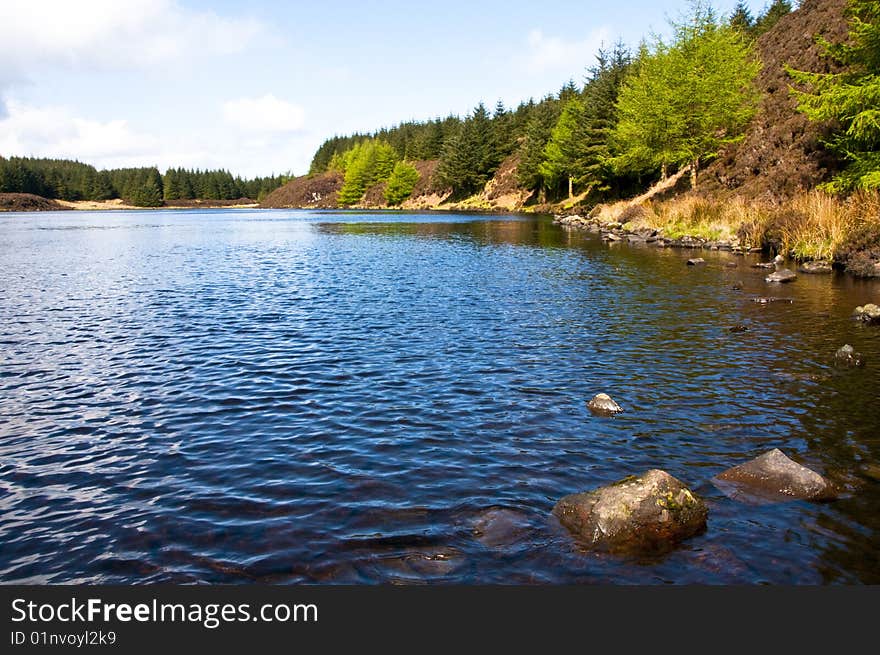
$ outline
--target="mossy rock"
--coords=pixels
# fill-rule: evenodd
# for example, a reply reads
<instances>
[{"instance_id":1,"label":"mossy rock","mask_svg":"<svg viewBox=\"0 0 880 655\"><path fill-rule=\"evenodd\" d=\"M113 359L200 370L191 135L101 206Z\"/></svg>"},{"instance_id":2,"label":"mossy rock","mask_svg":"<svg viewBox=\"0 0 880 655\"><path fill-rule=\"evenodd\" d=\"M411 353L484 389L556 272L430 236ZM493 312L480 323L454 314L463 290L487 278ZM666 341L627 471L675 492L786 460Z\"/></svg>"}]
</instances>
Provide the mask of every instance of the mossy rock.
<instances>
[{"instance_id":1,"label":"mossy rock","mask_svg":"<svg viewBox=\"0 0 880 655\"><path fill-rule=\"evenodd\" d=\"M584 548L621 553L641 553L669 549L676 544L705 530L708 510L704 502L679 480L662 470L652 469L639 476L630 476L604 487L563 497L554 507L553 513Z\"/></svg>"}]
</instances>

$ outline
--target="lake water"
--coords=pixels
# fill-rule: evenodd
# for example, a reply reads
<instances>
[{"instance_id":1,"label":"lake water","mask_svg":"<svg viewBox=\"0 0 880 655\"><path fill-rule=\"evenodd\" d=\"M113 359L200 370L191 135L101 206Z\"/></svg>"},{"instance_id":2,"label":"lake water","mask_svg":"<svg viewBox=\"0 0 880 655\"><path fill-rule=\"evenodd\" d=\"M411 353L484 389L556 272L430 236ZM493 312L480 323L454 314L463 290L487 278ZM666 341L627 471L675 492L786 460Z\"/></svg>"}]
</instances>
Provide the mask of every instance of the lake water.
<instances>
[{"instance_id":1,"label":"lake water","mask_svg":"<svg viewBox=\"0 0 880 655\"><path fill-rule=\"evenodd\" d=\"M206 210L90 213L0 214L0 582L51 583L297 583L880 583L880 483L858 474L862 465L880 462L880 329L852 321L854 306L880 299L879 284L840 276L800 276L792 285L770 287L753 259L703 251L706 267L684 266L692 252L603 243L592 235L565 231L544 217L282 211ZM704 497L710 508L708 530L666 554L638 559L582 552L549 514L558 498L650 469L664 468ZM838 501L747 505L727 498L709 482L713 475L775 447L832 478L846 490ZM627 411L612 419L591 416L585 403L600 390L611 394ZM835 370L830 358L846 342L868 359L861 369ZM751 299L769 294L794 300L761 305Z\"/></svg>"}]
</instances>

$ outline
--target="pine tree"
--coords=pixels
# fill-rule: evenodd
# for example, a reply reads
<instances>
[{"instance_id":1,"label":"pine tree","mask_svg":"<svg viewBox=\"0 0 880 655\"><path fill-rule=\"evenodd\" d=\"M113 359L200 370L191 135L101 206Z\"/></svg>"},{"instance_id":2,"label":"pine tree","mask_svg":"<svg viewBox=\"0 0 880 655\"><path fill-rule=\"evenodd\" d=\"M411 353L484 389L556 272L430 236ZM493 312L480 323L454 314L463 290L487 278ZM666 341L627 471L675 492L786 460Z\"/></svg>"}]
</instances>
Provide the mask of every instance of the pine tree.
<instances>
[{"instance_id":1,"label":"pine tree","mask_svg":"<svg viewBox=\"0 0 880 655\"><path fill-rule=\"evenodd\" d=\"M579 183L585 184L588 190L607 191L615 175L612 163L612 143L613 131L618 119L616 105L622 85L631 67L632 58L628 48L619 40L611 52L601 49L597 54L597 63L590 70L583 94L584 113L577 137L582 145L582 160Z\"/></svg>"},{"instance_id":2,"label":"pine tree","mask_svg":"<svg viewBox=\"0 0 880 655\"><path fill-rule=\"evenodd\" d=\"M751 35L755 26L755 20L748 6L744 0L738 0L728 20L729 26L744 35Z\"/></svg>"},{"instance_id":3,"label":"pine tree","mask_svg":"<svg viewBox=\"0 0 880 655\"><path fill-rule=\"evenodd\" d=\"M455 133L445 141L437 172L442 183L452 189L455 195L471 194L480 191L498 166L498 156L494 138L492 121L482 101Z\"/></svg>"},{"instance_id":4,"label":"pine tree","mask_svg":"<svg viewBox=\"0 0 880 655\"><path fill-rule=\"evenodd\" d=\"M756 38L767 32L784 16L792 11L792 3L788 0L774 0L770 5L756 20L752 30L752 35Z\"/></svg>"},{"instance_id":5,"label":"pine tree","mask_svg":"<svg viewBox=\"0 0 880 655\"><path fill-rule=\"evenodd\" d=\"M549 140L544 150L544 160L538 168L546 187L552 188L567 182L568 197L572 198L574 181L583 174L584 156L581 129L584 122L584 106L580 97L572 96L566 103L559 118L551 132Z\"/></svg>"},{"instance_id":6,"label":"pine tree","mask_svg":"<svg viewBox=\"0 0 880 655\"><path fill-rule=\"evenodd\" d=\"M859 188L880 190L880 0L850 0L847 12L850 18L850 29L848 42L837 44L820 41L829 56L846 67L844 72L836 74L823 74L787 69L794 80L808 87L809 91L791 90L798 101L798 108L812 120L835 122L840 126L829 143L850 165L826 187L834 191L848 191Z\"/></svg>"},{"instance_id":7,"label":"pine tree","mask_svg":"<svg viewBox=\"0 0 880 655\"><path fill-rule=\"evenodd\" d=\"M558 118L558 102L552 98L547 98L531 110L520 151L520 162L517 169L517 178L520 185L525 188L534 191L543 190L544 178L540 169L544 159L544 151L550 139L552 130Z\"/></svg>"},{"instance_id":8,"label":"pine tree","mask_svg":"<svg viewBox=\"0 0 880 655\"><path fill-rule=\"evenodd\" d=\"M667 165L690 165L692 186L697 187L699 166L716 155L721 147L739 139L756 109L759 96L753 83L760 66L741 34L727 26L719 25L712 8L698 1L694 3L692 13L686 21L673 23L674 41L670 47L658 39L652 51L643 50L636 64L636 73L623 85L617 106L620 119L614 135L623 152L617 164L623 170L648 170L659 166L664 173Z\"/></svg>"},{"instance_id":9,"label":"pine tree","mask_svg":"<svg viewBox=\"0 0 880 655\"><path fill-rule=\"evenodd\" d=\"M389 205L398 205L410 196L420 178L420 174L416 168L408 162L401 161L396 163L391 175L388 179L384 192L384 196Z\"/></svg>"}]
</instances>

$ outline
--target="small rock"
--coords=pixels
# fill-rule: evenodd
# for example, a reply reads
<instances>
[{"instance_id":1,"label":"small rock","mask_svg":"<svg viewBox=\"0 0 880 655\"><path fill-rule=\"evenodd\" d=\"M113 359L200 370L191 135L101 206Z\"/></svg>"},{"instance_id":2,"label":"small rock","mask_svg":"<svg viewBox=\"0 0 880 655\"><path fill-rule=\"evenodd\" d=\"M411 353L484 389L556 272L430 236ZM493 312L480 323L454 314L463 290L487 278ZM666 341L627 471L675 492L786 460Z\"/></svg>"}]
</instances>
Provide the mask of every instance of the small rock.
<instances>
[{"instance_id":1,"label":"small rock","mask_svg":"<svg viewBox=\"0 0 880 655\"><path fill-rule=\"evenodd\" d=\"M798 275L789 269L781 269L765 277L765 281L769 283L786 283L794 281Z\"/></svg>"},{"instance_id":2,"label":"small rock","mask_svg":"<svg viewBox=\"0 0 880 655\"><path fill-rule=\"evenodd\" d=\"M733 333L740 333L748 331L748 327L742 324L738 324L729 328L729 331Z\"/></svg>"},{"instance_id":3,"label":"small rock","mask_svg":"<svg viewBox=\"0 0 880 655\"><path fill-rule=\"evenodd\" d=\"M652 469L639 476L630 476L610 485L590 491L568 495L559 500L553 510L553 514L586 548L621 552L640 552L667 548L704 530L708 513L705 503L680 481L662 470Z\"/></svg>"},{"instance_id":4,"label":"small rock","mask_svg":"<svg viewBox=\"0 0 880 655\"><path fill-rule=\"evenodd\" d=\"M725 266L728 268L737 268L738 266L737 262L731 261L727 262L726 261Z\"/></svg>"},{"instance_id":5,"label":"small rock","mask_svg":"<svg viewBox=\"0 0 880 655\"><path fill-rule=\"evenodd\" d=\"M623 410L610 396L604 393L598 393L588 403L587 405L591 412L597 415L607 416L616 414L622 412Z\"/></svg>"},{"instance_id":6,"label":"small rock","mask_svg":"<svg viewBox=\"0 0 880 655\"><path fill-rule=\"evenodd\" d=\"M491 508L480 513L473 522L473 534L478 541L488 548L502 548L511 546L525 539L531 532L533 528L528 516L515 510L504 508Z\"/></svg>"},{"instance_id":7,"label":"small rock","mask_svg":"<svg viewBox=\"0 0 880 655\"><path fill-rule=\"evenodd\" d=\"M741 290L742 290L743 286L743 284L741 281L737 281L732 285L731 289L736 291Z\"/></svg>"},{"instance_id":8,"label":"small rock","mask_svg":"<svg viewBox=\"0 0 880 655\"><path fill-rule=\"evenodd\" d=\"M816 261L805 262L800 265L798 270L803 273L808 274L827 274L832 273L833 269L831 262L823 260L818 260Z\"/></svg>"},{"instance_id":9,"label":"small rock","mask_svg":"<svg viewBox=\"0 0 880 655\"><path fill-rule=\"evenodd\" d=\"M752 301L761 304L766 304L778 302L782 302L793 303L792 299L776 297L758 297L752 298Z\"/></svg>"},{"instance_id":10,"label":"small rock","mask_svg":"<svg viewBox=\"0 0 880 655\"><path fill-rule=\"evenodd\" d=\"M814 471L791 460L778 449L774 449L750 461L727 470L713 478L713 482L720 490L733 499L754 503L776 502L793 499L828 499L834 497L832 486L825 478Z\"/></svg>"},{"instance_id":11,"label":"small rock","mask_svg":"<svg viewBox=\"0 0 880 655\"><path fill-rule=\"evenodd\" d=\"M848 344L846 344L837 350L834 357L834 362L836 366L845 367L856 367L864 365L864 359L860 353L856 352L852 346Z\"/></svg>"},{"instance_id":12,"label":"small rock","mask_svg":"<svg viewBox=\"0 0 880 655\"><path fill-rule=\"evenodd\" d=\"M859 469L860 472L863 476L878 482L880 482L880 465L872 463L865 463L860 466Z\"/></svg>"},{"instance_id":13,"label":"small rock","mask_svg":"<svg viewBox=\"0 0 880 655\"><path fill-rule=\"evenodd\" d=\"M870 303L863 306L857 307L854 312L854 316L857 320L868 323L876 323L880 322L880 307L874 304Z\"/></svg>"},{"instance_id":14,"label":"small rock","mask_svg":"<svg viewBox=\"0 0 880 655\"><path fill-rule=\"evenodd\" d=\"M603 239L616 242L616 241L620 241L622 237L612 232L610 232L603 235Z\"/></svg>"},{"instance_id":15,"label":"small rock","mask_svg":"<svg viewBox=\"0 0 880 655\"><path fill-rule=\"evenodd\" d=\"M692 258L687 260L687 265L690 266L696 266L705 264L705 260L702 258Z\"/></svg>"},{"instance_id":16,"label":"small rock","mask_svg":"<svg viewBox=\"0 0 880 655\"><path fill-rule=\"evenodd\" d=\"M772 262L760 262L758 263L752 264L752 268L773 269L777 266Z\"/></svg>"},{"instance_id":17,"label":"small rock","mask_svg":"<svg viewBox=\"0 0 880 655\"><path fill-rule=\"evenodd\" d=\"M776 255L774 258L773 263L778 266L783 264L785 261L784 257L780 255Z\"/></svg>"}]
</instances>

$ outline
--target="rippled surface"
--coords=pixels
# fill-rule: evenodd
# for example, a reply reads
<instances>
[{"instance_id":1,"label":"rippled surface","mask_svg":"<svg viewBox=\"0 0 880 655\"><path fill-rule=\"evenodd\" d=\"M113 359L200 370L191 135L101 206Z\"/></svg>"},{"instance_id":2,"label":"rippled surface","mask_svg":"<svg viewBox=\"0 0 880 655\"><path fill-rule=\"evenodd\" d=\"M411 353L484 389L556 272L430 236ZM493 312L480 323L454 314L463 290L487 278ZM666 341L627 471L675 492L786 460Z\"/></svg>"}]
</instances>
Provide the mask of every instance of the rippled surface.
<instances>
[{"instance_id":1,"label":"rippled surface","mask_svg":"<svg viewBox=\"0 0 880 655\"><path fill-rule=\"evenodd\" d=\"M709 265L695 269L683 265L690 253L605 243L534 218L226 210L0 215L0 582L172 582L809 583L880 583L880 484L857 474L860 465L880 462L880 329L858 325L848 317L855 305L880 299L878 284L834 276L802 276L792 285L770 288L746 258L702 252ZM710 505L709 530L666 555L640 560L582 553L548 515L557 498L654 467L664 468L703 495ZM724 497L708 480L722 470L775 446L834 478L848 490L839 502L746 506ZM610 392L628 411L614 419L592 417L584 403L598 391ZM837 371L829 358L842 343L851 343L868 358L863 370ZM794 302L754 303L757 295L784 296ZM733 334L727 328L742 323L749 332Z\"/></svg>"}]
</instances>

